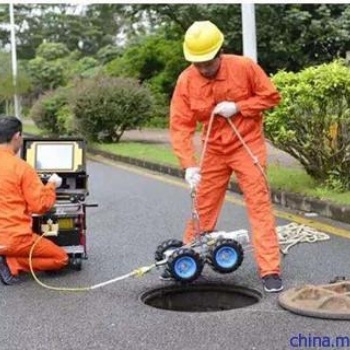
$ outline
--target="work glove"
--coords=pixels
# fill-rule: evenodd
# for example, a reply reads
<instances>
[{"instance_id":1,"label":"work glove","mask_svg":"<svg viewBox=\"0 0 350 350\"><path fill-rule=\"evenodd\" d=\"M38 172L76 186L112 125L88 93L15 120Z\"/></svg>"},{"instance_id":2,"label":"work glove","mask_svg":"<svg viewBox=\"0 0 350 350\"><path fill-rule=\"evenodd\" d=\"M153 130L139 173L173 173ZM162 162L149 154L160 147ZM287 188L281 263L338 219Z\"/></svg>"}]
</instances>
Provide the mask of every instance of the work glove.
<instances>
[{"instance_id":1,"label":"work glove","mask_svg":"<svg viewBox=\"0 0 350 350\"><path fill-rule=\"evenodd\" d=\"M214 109L213 112L214 115L219 115L226 118L229 118L233 116L239 112L239 109L237 105L233 102L224 101L217 104Z\"/></svg>"},{"instance_id":2,"label":"work glove","mask_svg":"<svg viewBox=\"0 0 350 350\"><path fill-rule=\"evenodd\" d=\"M59 187L62 185L62 178L55 173L53 174L52 174L48 180L48 183L53 183L57 189Z\"/></svg>"},{"instance_id":3,"label":"work glove","mask_svg":"<svg viewBox=\"0 0 350 350\"><path fill-rule=\"evenodd\" d=\"M200 168L198 167L190 167L185 169L185 179L186 181L189 185L191 189L196 189L201 179L200 170Z\"/></svg>"}]
</instances>

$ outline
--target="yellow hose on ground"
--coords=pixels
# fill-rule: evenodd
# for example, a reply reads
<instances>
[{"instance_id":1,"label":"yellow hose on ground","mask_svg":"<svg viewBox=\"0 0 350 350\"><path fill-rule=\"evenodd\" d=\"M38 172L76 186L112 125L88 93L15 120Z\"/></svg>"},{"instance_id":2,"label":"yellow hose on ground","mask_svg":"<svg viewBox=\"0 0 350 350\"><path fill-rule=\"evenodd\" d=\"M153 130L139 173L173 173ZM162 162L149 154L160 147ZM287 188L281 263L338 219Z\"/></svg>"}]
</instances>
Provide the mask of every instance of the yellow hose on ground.
<instances>
[{"instance_id":1,"label":"yellow hose on ground","mask_svg":"<svg viewBox=\"0 0 350 350\"><path fill-rule=\"evenodd\" d=\"M142 277L146 273L150 271L155 267L159 266L166 261L163 261L151 265L138 268L129 273L119 277L97 284L91 286L81 287L57 287L48 285L39 280L39 278L37 277L33 268L32 261L33 252L35 248L38 243L46 234L42 234L34 243L30 250L29 257L29 261L30 271L35 281L41 286L47 289L56 291L75 292L85 292L96 289L121 280L134 276L138 277Z\"/></svg>"}]
</instances>

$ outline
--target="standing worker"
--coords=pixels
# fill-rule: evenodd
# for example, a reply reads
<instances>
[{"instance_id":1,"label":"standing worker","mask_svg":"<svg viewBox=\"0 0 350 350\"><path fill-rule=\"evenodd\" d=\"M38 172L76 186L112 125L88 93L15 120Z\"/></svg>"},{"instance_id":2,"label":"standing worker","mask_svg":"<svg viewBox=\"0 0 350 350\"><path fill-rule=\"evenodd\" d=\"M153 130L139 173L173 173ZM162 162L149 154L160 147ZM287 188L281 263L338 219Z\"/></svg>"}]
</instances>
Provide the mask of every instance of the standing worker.
<instances>
[{"instance_id":1,"label":"standing worker","mask_svg":"<svg viewBox=\"0 0 350 350\"><path fill-rule=\"evenodd\" d=\"M192 24L186 32L183 45L185 59L192 63L179 76L172 99L170 109L170 136L174 152L179 159L181 167L185 169L185 179L192 189L196 190L197 210L201 232L209 232L214 230L223 204L226 191L233 171L245 198L252 232L252 242L260 276L266 292L280 292L283 288L280 272L280 260L279 247L268 185L262 172L244 147L227 119L233 123L254 155L258 158L260 165L266 169L267 153L263 129L263 111L275 106L280 102L280 95L262 68L249 58L236 55L227 55L222 53L224 36L217 26L209 21L199 21ZM195 149L193 139L198 123L203 123L203 142L207 133L210 118L213 113L214 117L201 169L195 159ZM192 220L188 223L184 236L184 244L190 243L196 236ZM167 277L164 272L163 280Z\"/></svg>"},{"instance_id":2,"label":"standing worker","mask_svg":"<svg viewBox=\"0 0 350 350\"><path fill-rule=\"evenodd\" d=\"M3 283L9 285L19 281L17 276L20 271L30 271L29 260L29 253L35 241L39 236L32 232L32 213L42 214L51 209L55 203L56 197L55 189L61 185L62 179L56 174L52 174L45 186L35 171L28 163L16 156L22 145L22 122L14 117L0 117L0 238L0 278ZM64 250L46 238L42 238L33 251L32 264L34 270L59 270L68 264L68 256Z\"/></svg>"}]
</instances>

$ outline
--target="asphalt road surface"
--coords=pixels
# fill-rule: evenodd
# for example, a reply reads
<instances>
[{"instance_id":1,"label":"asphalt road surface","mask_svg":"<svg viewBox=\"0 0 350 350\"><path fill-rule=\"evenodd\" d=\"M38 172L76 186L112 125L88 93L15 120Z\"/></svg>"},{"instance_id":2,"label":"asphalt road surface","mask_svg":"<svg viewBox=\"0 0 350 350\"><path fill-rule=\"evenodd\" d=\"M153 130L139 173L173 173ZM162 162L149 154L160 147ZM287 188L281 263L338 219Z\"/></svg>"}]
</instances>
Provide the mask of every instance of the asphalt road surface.
<instances>
[{"instance_id":1,"label":"asphalt road surface","mask_svg":"<svg viewBox=\"0 0 350 350\"><path fill-rule=\"evenodd\" d=\"M289 341L295 336L320 337L350 336L349 321L324 320L296 315L280 308L277 304L277 295L264 295L260 302L250 307L220 312L195 313L166 311L147 306L139 300L143 292L169 284L158 279L159 271L154 271L141 278L131 278L93 291L82 293L57 292L44 289L35 282L30 275L24 276L21 284L14 286L1 286L0 313L0 350L73 350L77 349L126 350L198 350L202 349L259 350L310 349ZM44 282L56 286L68 287L92 285L125 274L138 267L152 264L155 249L160 242L169 238L181 238L184 225L190 214L190 200L189 191L180 180L120 165L102 164L91 160L88 165L90 190L89 202L99 202L99 207L88 209L88 247L89 259L83 262L83 270L79 272L67 271L56 276L38 275ZM292 248L283 261L283 273L286 289L309 283L318 284L327 283L336 275L350 276L350 240L333 234L329 241L312 244L301 244ZM206 266L202 276L212 281L245 286L263 291L252 256L248 253L240 269L233 274L219 275ZM249 229L246 212L239 196L229 195L230 199L225 204L218 227L227 231L243 228ZM278 225L287 224L287 219L278 218Z\"/></svg>"}]
</instances>

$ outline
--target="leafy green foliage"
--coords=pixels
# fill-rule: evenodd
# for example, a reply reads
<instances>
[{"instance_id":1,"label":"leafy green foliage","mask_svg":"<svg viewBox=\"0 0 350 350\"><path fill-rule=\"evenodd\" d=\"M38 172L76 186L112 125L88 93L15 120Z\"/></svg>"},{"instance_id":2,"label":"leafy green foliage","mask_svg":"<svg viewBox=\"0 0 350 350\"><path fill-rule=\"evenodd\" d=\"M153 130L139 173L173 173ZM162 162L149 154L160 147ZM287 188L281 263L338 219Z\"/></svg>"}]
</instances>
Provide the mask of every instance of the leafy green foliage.
<instances>
[{"instance_id":1,"label":"leafy green foliage","mask_svg":"<svg viewBox=\"0 0 350 350\"><path fill-rule=\"evenodd\" d=\"M20 61L18 68L16 84L14 84L12 71L11 66L11 61L9 53L4 52L0 52L0 59L1 63L0 70L0 104L3 110L7 114L12 114L13 112L12 100L15 93L16 94L21 95L27 93L31 87L29 78L25 71Z\"/></svg>"},{"instance_id":2,"label":"leafy green foliage","mask_svg":"<svg viewBox=\"0 0 350 350\"><path fill-rule=\"evenodd\" d=\"M350 10L349 6L337 4L311 4L307 5L287 4L266 5L258 4L256 7L257 32L259 60L266 70L270 72L275 72L279 69L285 69L289 71L298 71L309 66L317 65L331 61L339 57L345 57L345 53L350 44Z\"/></svg>"},{"instance_id":3,"label":"leafy green foliage","mask_svg":"<svg viewBox=\"0 0 350 350\"><path fill-rule=\"evenodd\" d=\"M114 142L118 142L122 136L125 130L134 129L145 124L150 116L152 105L152 100L150 91L146 87L141 85L135 79L129 79L105 77L101 77L83 80L76 84L72 101L72 109L76 119L79 130L88 139L95 141Z\"/></svg>"},{"instance_id":4,"label":"leafy green foliage","mask_svg":"<svg viewBox=\"0 0 350 350\"><path fill-rule=\"evenodd\" d=\"M95 59L91 57L84 57L82 58L76 62L72 62L72 69L70 75L71 78L75 76L80 76L84 77L87 73L89 71L93 70L98 67L98 61Z\"/></svg>"},{"instance_id":5,"label":"leafy green foliage","mask_svg":"<svg viewBox=\"0 0 350 350\"><path fill-rule=\"evenodd\" d=\"M110 76L123 77L133 77L142 82L146 82L152 92L155 102L157 106L154 110L153 117L149 125L154 127L167 126L167 117L169 114L168 108L170 97L174 88L179 73L189 64L183 60L182 49L182 44L180 40L168 38L165 33L160 33L156 35L150 35L143 37L132 45L127 48L122 56L110 62L104 67L104 71Z\"/></svg>"},{"instance_id":6,"label":"leafy green foliage","mask_svg":"<svg viewBox=\"0 0 350 350\"><path fill-rule=\"evenodd\" d=\"M122 55L122 51L121 48L112 45L108 45L103 47L97 52L96 57L100 64L104 65L116 58Z\"/></svg>"},{"instance_id":7,"label":"leafy green foliage","mask_svg":"<svg viewBox=\"0 0 350 350\"><path fill-rule=\"evenodd\" d=\"M115 45L120 33L126 34L127 46L134 38L156 33L160 30L167 33L168 38L181 41L186 30L196 20L210 20L219 25L225 36L225 52L242 54L242 37L241 8L240 4L94 4L85 6L70 4L22 4L15 5L15 21L18 26L17 35L17 47L19 59L32 59L39 45L46 41L64 44L70 51L79 50L83 56L92 56L97 54L99 50L109 45ZM350 46L350 7L346 4L315 4L256 4L256 15L259 63L269 72L275 72L280 69L291 71L297 71L308 66L329 62L338 57L343 57ZM0 42L3 47L11 42L8 29L5 25L0 27ZM4 6L4 11L0 13L0 23L9 23L8 6ZM103 57L96 57L104 63L108 62L114 55L109 55L111 51Z\"/></svg>"},{"instance_id":8,"label":"leafy green foliage","mask_svg":"<svg viewBox=\"0 0 350 350\"><path fill-rule=\"evenodd\" d=\"M68 49L64 44L60 43L52 43L44 42L37 48L36 55L37 57L41 57L47 61L52 61L57 59L66 57L69 53Z\"/></svg>"},{"instance_id":9,"label":"leafy green foliage","mask_svg":"<svg viewBox=\"0 0 350 350\"><path fill-rule=\"evenodd\" d=\"M28 61L27 69L30 75L32 83L34 87L34 95L37 96L49 90L53 90L61 86L65 86L70 81L78 77L82 78L95 76L100 70L99 62L94 57L81 57L81 54L77 51L69 52L65 45L54 43L45 43L39 46L37 54L35 58Z\"/></svg>"},{"instance_id":10,"label":"leafy green foliage","mask_svg":"<svg viewBox=\"0 0 350 350\"><path fill-rule=\"evenodd\" d=\"M36 57L28 62L28 72L33 86L34 94L38 95L48 90L52 90L58 87L66 84L66 65L64 60L60 59L48 61L41 57Z\"/></svg>"},{"instance_id":11,"label":"leafy green foliage","mask_svg":"<svg viewBox=\"0 0 350 350\"><path fill-rule=\"evenodd\" d=\"M290 71L297 71L308 66L329 62L338 57L344 57L350 45L350 7L345 4L256 4L256 28L258 48L258 56L259 62L268 72L273 73L281 69L286 69ZM226 52L242 54L242 37L241 6L237 4L153 4L144 4L140 5L133 5L129 11L129 16L135 16L135 13L146 13L153 26L161 26L181 40L186 30L194 21L205 20L210 20L219 26L225 36L224 48Z\"/></svg>"},{"instance_id":12,"label":"leafy green foliage","mask_svg":"<svg viewBox=\"0 0 350 350\"><path fill-rule=\"evenodd\" d=\"M70 65L67 65L67 55L69 58L69 51L65 45L58 43L43 43L38 48L36 57L33 59L28 61L27 68L33 87L34 96L37 96L48 90L53 90L60 86L64 86L67 82L67 77Z\"/></svg>"},{"instance_id":13,"label":"leafy green foliage","mask_svg":"<svg viewBox=\"0 0 350 350\"><path fill-rule=\"evenodd\" d=\"M275 109L267 113L265 126L267 135L274 144L298 159L312 177L338 190L350 190L350 68L341 61L336 61L332 63L308 68L298 73L281 71L274 76L273 80L282 95L282 103Z\"/></svg>"},{"instance_id":14,"label":"leafy green foliage","mask_svg":"<svg viewBox=\"0 0 350 350\"><path fill-rule=\"evenodd\" d=\"M14 5L15 22L18 27L17 34L18 41L17 50L19 59L30 59L34 58L37 47L45 41L51 42L62 43L71 51L78 50L82 52L84 56L89 55L94 55L100 48L113 43L119 26L115 20L115 15L120 12L125 5L111 4L92 4L83 8L80 4L59 3L47 4L27 4L23 3ZM3 46L10 43L10 38L7 27L0 27L0 41ZM0 16L0 23L9 23L9 16L8 11L4 11Z\"/></svg>"},{"instance_id":15,"label":"leafy green foliage","mask_svg":"<svg viewBox=\"0 0 350 350\"><path fill-rule=\"evenodd\" d=\"M134 77L142 82L154 79L160 79L158 84L154 84L160 92L165 92L165 86L173 84L181 70L187 63L183 63L182 50L182 41L166 38L164 34L158 34L156 35L149 35L141 37L126 48L122 56L117 58L106 65L105 70L107 74L118 77L122 76L127 77ZM162 75L161 79L157 76Z\"/></svg>"},{"instance_id":16,"label":"leafy green foliage","mask_svg":"<svg viewBox=\"0 0 350 350\"><path fill-rule=\"evenodd\" d=\"M37 127L45 131L50 135L57 136L69 134L73 128L72 119L73 121L72 113L68 104L68 97L70 94L70 90L66 88L58 88L57 90L48 92L41 96L35 103L29 112L29 116L35 123Z\"/></svg>"}]
</instances>

